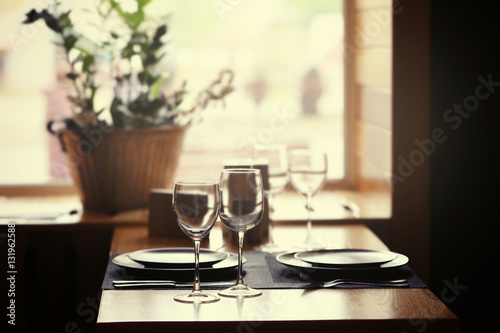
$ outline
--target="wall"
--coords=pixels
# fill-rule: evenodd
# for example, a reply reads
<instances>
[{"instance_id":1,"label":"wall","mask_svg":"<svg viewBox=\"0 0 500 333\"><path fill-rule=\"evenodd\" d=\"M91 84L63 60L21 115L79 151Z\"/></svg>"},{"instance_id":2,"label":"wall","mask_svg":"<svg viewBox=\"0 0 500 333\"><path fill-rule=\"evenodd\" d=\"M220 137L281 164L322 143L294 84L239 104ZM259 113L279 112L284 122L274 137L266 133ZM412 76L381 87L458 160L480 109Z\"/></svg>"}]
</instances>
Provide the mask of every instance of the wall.
<instances>
[{"instance_id":1,"label":"wall","mask_svg":"<svg viewBox=\"0 0 500 333\"><path fill-rule=\"evenodd\" d=\"M357 178L358 187L362 190L374 188L388 190L388 176L391 172L392 132L392 12L391 1L355 1L354 19L355 27L351 42L356 54L347 58L348 63L353 58L355 82L354 86L355 128L356 135L355 139Z\"/></svg>"},{"instance_id":2,"label":"wall","mask_svg":"<svg viewBox=\"0 0 500 333\"><path fill-rule=\"evenodd\" d=\"M15 271L13 283L6 278L12 275L5 269L0 273L0 289L6 291L0 299L4 310L14 299L15 331L4 317L0 325L0 332L95 332L95 326L102 282L108 260L112 234L112 227L92 225L88 226L70 223L54 224L25 225L18 223L12 233L15 237ZM0 244L2 267L6 268L8 248L7 241L8 225L0 225Z\"/></svg>"},{"instance_id":3,"label":"wall","mask_svg":"<svg viewBox=\"0 0 500 333\"><path fill-rule=\"evenodd\" d=\"M481 332L497 326L498 308L496 304L499 294L494 277L500 251L498 239L500 214L498 206L499 166L498 136L500 101L500 54L498 43L500 15L496 1L456 1L446 0L432 2L431 87L431 129L442 128L446 135L446 140L437 146L431 157L431 186L430 190L431 216L431 290L439 297L461 318L464 332ZM492 82L484 85L482 79Z\"/></svg>"},{"instance_id":4,"label":"wall","mask_svg":"<svg viewBox=\"0 0 500 333\"><path fill-rule=\"evenodd\" d=\"M356 129L355 133L357 180L358 187L362 190L378 190L385 193L391 198L392 214L387 223L385 232L370 226L392 250L406 254L411 258L411 266L425 282L429 279L429 161L416 142L428 137L429 121L429 1L358 0L354 3L355 13L355 27L353 36L347 36L354 45L355 54L354 75L355 79L353 105L356 112Z\"/></svg>"},{"instance_id":5,"label":"wall","mask_svg":"<svg viewBox=\"0 0 500 333\"><path fill-rule=\"evenodd\" d=\"M395 1L393 20L393 129L392 191L393 211L391 229L392 249L407 254L411 259L411 265L424 281L429 281L429 166L430 162L425 143L430 140L429 124L430 108L430 0L419 1Z\"/></svg>"}]
</instances>

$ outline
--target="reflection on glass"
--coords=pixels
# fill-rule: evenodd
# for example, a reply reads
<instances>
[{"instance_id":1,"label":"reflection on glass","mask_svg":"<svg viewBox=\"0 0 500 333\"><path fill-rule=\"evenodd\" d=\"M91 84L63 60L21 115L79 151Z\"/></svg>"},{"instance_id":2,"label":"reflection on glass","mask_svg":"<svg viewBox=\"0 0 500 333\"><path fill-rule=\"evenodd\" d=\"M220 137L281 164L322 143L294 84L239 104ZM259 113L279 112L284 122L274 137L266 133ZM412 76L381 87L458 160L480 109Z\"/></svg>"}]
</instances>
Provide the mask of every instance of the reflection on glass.
<instances>
[{"instance_id":1,"label":"reflection on glass","mask_svg":"<svg viewBox=\"0 0 500 333\"><path fill-rule=\"evenodd\" d=\"M267 178L268 182L264 184L264 192L269 204L269 214L270 218L268 234L269 242L257 248L257 250L268 252L277 252L281 249L275 244L273 236L274 204L274 200L275 196L284 190L288 183L288 166L287 149L286 145L280 144L274 144L272 145L260 145L255 147L253 151L253 157L255 162L261 162L261 161L267 165Z\"/></svg>"},{"instance_id":2,"label":"reflection on glass","mask_svg":"<svg viewBox=\"0 0 500 333\"><path fill-rule=\"evenodd\" d=\"M175 216L180 227L188 237L192 239L194 244L195 266L195 273L193 290L190 293L178 295L173 298L177 301L188 303L208 303L218 301L219 297L215 295L203 293L200 286L199 269L199 256L201 240L207 235L213 226L217 218L219 210L219 185L217 181L177 181L174 186L173 201L172 203Z\"/></svg>"},{"instance_id":3,"label":"reflection on glass","mask_svg":"<svg viewBox=\"0 0 500 333\"><path fill-rule=\"evenodd\" d=\"M302 247L309 249L315 248L320 246L312 239L312 219L311 221L312 201L314 195L318 193L326 182L327 164L327 158L325 153L301 149L291 150L289 154L289 169L291 182L296 191L303 195L306 199L307 219L307 234L305 242Z\"/></svg>"},{"instance_id":4,"label":"reflection on glass","mask_svg":"<svg viewBox=\"0 0 500 333\"><path fill-rule=\"evenodd\" d=\"M235 286L226 289L219 292L219 295L231 297L250 297L262 295L262 293L245 285L242 272L242 255L245 232L254 227L261 221L264 209L264 197L261 174L260 170L254 169L226 169L221 172L220 185L220 218L224 225L238 234L238 277Z\"/></svg>"}]
</instances>

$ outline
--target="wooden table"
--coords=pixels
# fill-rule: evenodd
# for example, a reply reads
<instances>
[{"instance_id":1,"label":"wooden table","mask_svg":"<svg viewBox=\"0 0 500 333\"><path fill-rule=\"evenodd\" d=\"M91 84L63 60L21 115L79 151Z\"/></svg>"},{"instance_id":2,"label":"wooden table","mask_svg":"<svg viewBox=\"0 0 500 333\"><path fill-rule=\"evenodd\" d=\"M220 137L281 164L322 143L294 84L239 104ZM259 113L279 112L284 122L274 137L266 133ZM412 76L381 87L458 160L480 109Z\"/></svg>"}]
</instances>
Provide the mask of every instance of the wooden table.
<instances>
[{"instance_id":1,"label":"wooden table","mask_svg":"<svg viewBox=\"0 0 500 333\"><path fill-rule=\"evenodd\" d=\"M187 332L191 331L216 332L275 332L280 329L289 332L303 332L309 330L326 330L335 332L415 332L424 330L428 332L460 332L459 319L428 289L394 289L273 289L263 290L263 295L255 298L239 299L221 297L220 302L198 305L178 303L172 299L179 290L103 290L97 322L98 332ZM313 228L315 237L329 247L387 250L386 246L364 225L337 225L333 226L317 226ZM149 237L146 226L125 226L115 228L111 253L121 253L148 248L170 246L191 246L189 239L171 239L159 237ZM275 243L285 246L300 242L304 237L304 226L275 226ZM224 236L220 226L215 226L204 247L215 249L225 244L227 250L234 250L234 245L228 236ZM245 250L252 248L248 245Z\"/></svg>"}]
</instances>

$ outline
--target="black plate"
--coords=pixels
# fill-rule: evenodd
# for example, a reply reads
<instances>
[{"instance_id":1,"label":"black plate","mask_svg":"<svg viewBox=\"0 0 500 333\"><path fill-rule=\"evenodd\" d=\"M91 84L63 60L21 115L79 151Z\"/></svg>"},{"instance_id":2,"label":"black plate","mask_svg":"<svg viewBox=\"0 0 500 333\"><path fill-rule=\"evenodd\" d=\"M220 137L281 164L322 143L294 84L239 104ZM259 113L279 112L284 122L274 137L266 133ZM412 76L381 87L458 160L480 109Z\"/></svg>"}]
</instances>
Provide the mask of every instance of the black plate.
<instances>
[{"instance_id":1,"label":"black plate","mask_svg":"<svg viewBox=\"0 0 500 333\"><path fill-rule=\"evenodd\" d=\"M130 259L127 253L124 254L118 255L112 259L112 262L117 265L124 268L148 272L194 272L194 267L177 268L167 267L148 267ZM237 254L230 253L227 259L221 261L211 266L204 267L200 267L200 271L215 271L234 268L238 267L238 258ZM243 256L242 263L246 263L246 260Z\"/></svg>"},{"instance_id":2,"label":"black plate","mask_svg":"<svg viewBox=\"0 0 500 333\"><path fill-rule=\"evenodd\" d=\"M277 261L287 266L297 269L302 270L308 273L320 272L332 272L336 271L339 272L346 271L355 272L376 271L380 271L389 269L398 268L405 265L409 262L409 258L405 255L396 253L397 257L393 260L383 264L375 266L345 267L332 267L316 266L310 263L303 261L294 257L297 251L293 252L279 254L276 258Z\"/></svg>"},{"instance_id":3,"label":"black plate","mask_svg":"<svg viewBox=\"0 0 500 333\"><path fill-rule=\"evenodd\" d=\"M141 250L129 253L128 257L134 261L148 267L165 268L194 268L194 248L155 248L151 249ZM228 258L229 254L225 252L220 252L204 249L200 249L199 263L200 267L209 267Z\"/></svg>"},{"instance_id":4,"label":"black plate","mask_svg":"<svg viewBox=\"0 0 500 333\"><path fill-rule=\"evenodd\" d=\"M294 256L295 258L311 264L314 266L329 267L341 267L345 268L374 266L379 266L393 260L397 257L396 253L388 251L380 251L361 249L323 249L319 250L295 252Z\"/></svg>"}]
</instances>

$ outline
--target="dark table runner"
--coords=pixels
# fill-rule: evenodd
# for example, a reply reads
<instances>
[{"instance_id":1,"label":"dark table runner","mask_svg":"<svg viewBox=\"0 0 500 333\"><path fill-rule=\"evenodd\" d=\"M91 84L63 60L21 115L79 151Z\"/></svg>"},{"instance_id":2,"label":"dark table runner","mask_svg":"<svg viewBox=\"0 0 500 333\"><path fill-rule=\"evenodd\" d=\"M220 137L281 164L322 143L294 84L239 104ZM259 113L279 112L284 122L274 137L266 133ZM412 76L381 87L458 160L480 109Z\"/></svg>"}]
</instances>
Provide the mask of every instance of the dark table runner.
<instances>
[{"instance_id":1,"label":"dark table runner","mask_svg":"<svg viewBox=\"0 0 500 333\"><path fill-rule=\"evenodd\" d=\"M243 252L247 261L243 266L245 283L252 288L261 289L300 289L315 288L315 286L301 279L296 269L283 265L276 260L276 254L272 254L253 251ZM193 282L193 272L171 273L173 272L155 272L143 271L135 269L126 269L116 265L111 261L114 256L109 259L106 272L102 286L103 290L111 290L116 289L113 285L112 280L157 279L169 279L177 281ZM410 288L425 288L426 286L407 264L399 268L383 270L374 274L373 272L368 275L363 272L364 276L357 276L350 272L332 272L316 274L316 278L325 280L330 280L341 277L357 278L406 279ZM235 281L237 274L237 268L209 271L201 271L200 276L201 282L216 281ZM366 288L370 286L358 285L346 285L338 285L337 288ZM220 287L203 287L203 289L224 289ZM154 287L149 289L167 289ZM176 288L177 289L191 289L189 288ZM138 289L147 289L143 287Z\"/></svg>"}]
</instances>

